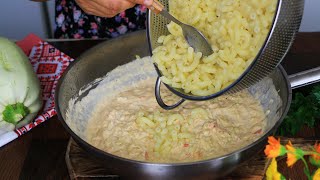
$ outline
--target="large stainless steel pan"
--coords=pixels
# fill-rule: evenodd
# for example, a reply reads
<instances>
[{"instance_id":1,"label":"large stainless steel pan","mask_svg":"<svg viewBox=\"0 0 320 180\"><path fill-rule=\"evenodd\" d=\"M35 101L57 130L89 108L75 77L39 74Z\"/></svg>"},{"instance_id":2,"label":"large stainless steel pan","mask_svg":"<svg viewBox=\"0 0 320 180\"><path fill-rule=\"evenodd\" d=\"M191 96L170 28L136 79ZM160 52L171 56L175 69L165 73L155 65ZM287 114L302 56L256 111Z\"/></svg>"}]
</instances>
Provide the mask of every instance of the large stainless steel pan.
<instances>
[{"instance_id":1,"label":"large stainless steel pan","mask_svg":"<svg viewBox=\"0 0 320 180\"><path fill-rule=\"evenodd\" d=\"M291 100L291 88L286 73L280 65L275 71L269 76L272 80L277 93L281 100L278 105L271 105L267 108L271 109L270 117L268 117L268 127L267 131L262 137L251 144L243 148L221 157L202 161L186 163L170 164L162 164L141 162L123 158L107 153L88 144L82 137L81 132L73 130L66 122L66 112L68 108L68 101L78 93L81 87L85 86L93 81L97 78L101 77L119 65L124 64L134 59L136 55L145 56L149 55L148 45L145 31L140 31L123 36L100 44L84 53L82 56L73 62L64 74L59 81L55 98L55 106L58 113L58 117L65 128L79 145L89 153L101 160L110 171L123 177L133 177L142 179L146 179L150 178L155 179L180 179L193 178L197 179L204 178L209 178L211 179L223 176L236 168L241 163L247 160L265 147L267 137L273 133L281 123L289 108ZM268 92L269 86L262 82L259 86L265 85L264 89Z\"/></svg>"}]
</instances>

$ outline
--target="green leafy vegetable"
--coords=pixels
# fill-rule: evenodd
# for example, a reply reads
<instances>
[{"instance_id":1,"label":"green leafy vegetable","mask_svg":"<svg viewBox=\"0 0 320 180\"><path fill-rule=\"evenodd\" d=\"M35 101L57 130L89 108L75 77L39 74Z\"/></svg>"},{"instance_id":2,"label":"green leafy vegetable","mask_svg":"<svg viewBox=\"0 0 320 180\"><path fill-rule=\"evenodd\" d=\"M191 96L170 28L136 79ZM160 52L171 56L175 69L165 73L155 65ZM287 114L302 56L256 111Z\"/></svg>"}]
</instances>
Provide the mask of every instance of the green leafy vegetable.
<instances>
[{"instance_id":1,"label":"green leafy vegetable","mask_svg":"<svg viewBox=\"0 0 320 180\"><path fill-rule=\"evenodd\" d=\"M294 96L291 104L290 109L282 124L281 125L278 133L283 136L288 135L295 135L302 127L302 126L306 125L310 127L314 127L316 125L316 121L320 118L320 85L318 84L313 86L307 87L304 89L298 92L294 93Z\"/></svg>"}]
</instances>

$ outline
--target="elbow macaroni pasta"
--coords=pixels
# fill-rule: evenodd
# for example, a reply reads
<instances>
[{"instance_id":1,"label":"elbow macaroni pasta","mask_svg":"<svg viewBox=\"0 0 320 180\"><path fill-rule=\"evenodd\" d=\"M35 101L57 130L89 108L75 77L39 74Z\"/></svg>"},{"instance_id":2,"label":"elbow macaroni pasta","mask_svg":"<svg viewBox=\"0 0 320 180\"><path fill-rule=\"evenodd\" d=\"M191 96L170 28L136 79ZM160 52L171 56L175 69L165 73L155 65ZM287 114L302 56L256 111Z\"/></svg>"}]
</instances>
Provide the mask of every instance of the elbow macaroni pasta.
<instances>
[{"instance_id":1,"label":"elbow macaroni pasta","mask_svg":"<svg viewBox=\"0 0 320 180\"><path fill-rule=\"evenodd\" d=\"M206 57L200 52L194 52L194 49L188 45L183 36L180 26L172 22L167 25L170 35L158 37L158 43L162 44L153 50L153 60L158 66L163 75L161 78L163 82L175 88L182 88L185 93L189 93L200 96L204 96L212 94L221 90L229 85L239 77L253 60L257 54L266 38L270 28L274 15L277 0L176 0L169 0L170 12L180 20L195 27L202 32L209 41L212 46L214 53Z\"/></svg>"},{"instance_id":2,"label":"elbow macaroni pasta","mask_svg":"<svg viewBox=\"0 0 320 180\"><path fill-rule=\"evenodd\" d=\"M177 144L185 143L195 136L188 131L188 123L181 114L177 113L162 113L158 111L153 113L139 112L137 116L136 123L138 126L151 135L156 143L155 144L153 151L159 156L163 155L170 152ZM199 108L193 111L193 118L198 118L198 114L202 116L204 109Z\"/></svg>"}]
</instances>

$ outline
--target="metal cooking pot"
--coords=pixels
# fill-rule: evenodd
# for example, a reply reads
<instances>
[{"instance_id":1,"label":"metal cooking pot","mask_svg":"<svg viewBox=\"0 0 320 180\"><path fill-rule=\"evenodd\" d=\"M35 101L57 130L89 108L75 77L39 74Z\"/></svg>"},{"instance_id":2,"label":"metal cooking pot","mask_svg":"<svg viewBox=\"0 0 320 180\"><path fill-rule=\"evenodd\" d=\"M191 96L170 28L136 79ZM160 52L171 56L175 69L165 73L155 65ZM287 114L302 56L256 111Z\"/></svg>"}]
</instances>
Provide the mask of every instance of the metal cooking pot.
<instances>
[{"instance_id":1,"label":"metal cooking pot","mask_svg":"<svg viewBox=\"0 0 320 180\"><path fill-rule=\"evenodd\" d=\"M286 74L281 65L268 77L274 85L276 94L279 98L277 106L270 104L268 108L272 111L268 115L268 127L266 133L260 138L253 143L243 148L221 157L195 162L166 164L142 162L119 157L105 152L87 143L83 137L83 126L77 130L70 127L66 120L66 112L68 108L68 103L70 99L76 96L81 88L92 82L97 78L104 76L105 74L118 66L131 61L138 55L142 57L150 55L146 35L146 31L139 31L116 38L102 43L92 48L85 53L71 64L61 78L60 78L55 96L55 106L59 118L64 127L71 135L74 140L84 149L105 164L105 167L110 169L110 172L120 175L120 177L125 177L145 179L188 179L192 178L196 179L209 178L211 179L223 176L235 169L241 163L247 160L262 149L266 144L267 137L273 133L281 123L289 108L291 100L291 88ZM267 91L271 88L267 83L263 82L258 84L256 89L252 88L252 92L261 89ZM269 101L268 97L264 97L261 101L261 103ZM86 121L87 117L81 120L76 118L76 121ZM264 91L259 94L269 94ZM297 75L295 79L301 80ZM264 89L259 87L264 85ZM303 83L299 82L296 86Z\"/></svg>"}]
</instances>

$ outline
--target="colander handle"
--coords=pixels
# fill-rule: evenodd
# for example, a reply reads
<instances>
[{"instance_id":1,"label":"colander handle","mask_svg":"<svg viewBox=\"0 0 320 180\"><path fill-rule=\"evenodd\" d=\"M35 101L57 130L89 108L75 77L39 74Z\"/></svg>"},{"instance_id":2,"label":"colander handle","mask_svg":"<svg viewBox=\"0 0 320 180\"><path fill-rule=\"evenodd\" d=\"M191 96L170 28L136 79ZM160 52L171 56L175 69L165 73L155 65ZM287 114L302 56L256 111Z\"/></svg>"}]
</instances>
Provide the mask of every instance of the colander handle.
<instances>
[{"instance_id":1,"label":"colander handle","mask_svg":"<svg viewBox=\"0 0 320 180\"><path fill-rule=\"evenodd\" d=\"M149 9L155 13L155 14L159 14L164 8L164 6L157 0L153 0L152 5L147 7Z\"/></svg>"},{"instance_id":2,"label":"colander handle","mask_svg":"<svg viewBox=\"0 0 320 180\"><path fill-rule=\"evenodd\" d=\"M182 99L176 103L172 105L166 105L163 101L160 94L161 81L160 77L158 77L156 82L155 89L155 93L156 99L158 103L162 108L166 110L170 110L175 108L182 104L185 100L186 99Z\"/></svg>"}]
</instances>

